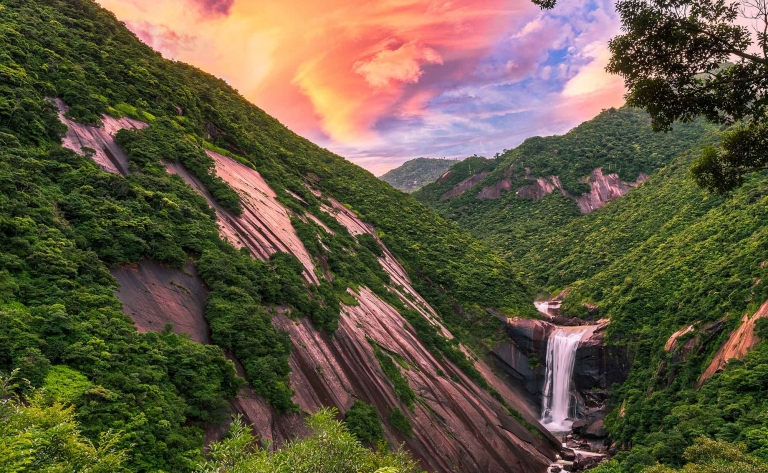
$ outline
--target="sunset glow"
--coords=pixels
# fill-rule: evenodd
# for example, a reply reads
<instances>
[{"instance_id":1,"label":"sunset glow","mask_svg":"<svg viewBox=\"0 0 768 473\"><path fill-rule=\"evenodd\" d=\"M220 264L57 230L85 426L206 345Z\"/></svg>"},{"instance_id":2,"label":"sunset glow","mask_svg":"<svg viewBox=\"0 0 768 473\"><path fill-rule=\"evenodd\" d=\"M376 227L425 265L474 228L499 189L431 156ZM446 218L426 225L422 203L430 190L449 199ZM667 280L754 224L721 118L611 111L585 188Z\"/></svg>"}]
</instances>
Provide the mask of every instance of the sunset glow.
<instances>
[{"instance_id":1,"label":"sunset glow","mask_svg":"<svg viewBox=\"0 0 768 473\"><path fill-rule=\"evenodd\" d=\"M255 0L98 0L147 43L169 58L187 62L228 81L251 101L300 134L379 174L412 157L463 157L474 154L489 156L518 144L528 136L561 133L607 107L622 105L623 82L603 71L608 58L607 40L617 32L618 24L611 0L569 0L560 4L554 13L542 12L528 0L288 0L279 2Z\"/></svg>"}]
</instances>

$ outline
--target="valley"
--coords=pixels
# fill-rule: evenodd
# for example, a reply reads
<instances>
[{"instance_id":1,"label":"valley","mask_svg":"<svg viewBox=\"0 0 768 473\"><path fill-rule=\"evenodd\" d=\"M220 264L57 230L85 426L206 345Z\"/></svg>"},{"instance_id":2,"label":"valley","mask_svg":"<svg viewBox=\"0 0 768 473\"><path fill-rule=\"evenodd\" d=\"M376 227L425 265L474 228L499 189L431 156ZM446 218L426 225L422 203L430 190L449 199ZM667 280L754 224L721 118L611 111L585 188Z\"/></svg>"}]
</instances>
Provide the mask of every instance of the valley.
<instances>
[{"instance_id":1,"label":"valley","mask_svg":"<svg viewBox=\"0 0 768 473\"><path fill-rule=\"evenodd\" d=\"M666 473L729 466L739 473L765 471L768 459L768 174L754 172L726 197L697 186L689 169L729 131L698 118L656 134L646 113L628 106L608 109L564 135L532 138L489 159L415 161L401 175L408 195L334 153L298 136L222 81L181 62L165 60L93 0L0 0L0 259L0 471L373 473L558 473L562 470L601 473Z\"/></svg>"}]
</instances>

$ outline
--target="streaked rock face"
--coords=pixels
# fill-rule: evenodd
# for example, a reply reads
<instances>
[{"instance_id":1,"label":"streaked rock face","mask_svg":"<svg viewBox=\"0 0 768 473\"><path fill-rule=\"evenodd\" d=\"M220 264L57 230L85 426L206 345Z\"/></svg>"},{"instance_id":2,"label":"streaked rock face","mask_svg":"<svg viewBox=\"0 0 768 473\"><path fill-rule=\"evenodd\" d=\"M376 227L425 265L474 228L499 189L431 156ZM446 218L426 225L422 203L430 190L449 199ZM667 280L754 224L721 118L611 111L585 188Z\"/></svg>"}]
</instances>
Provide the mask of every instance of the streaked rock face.
<instances>
[{"instance_id":1,"label":"streaked rock face","mask_svg":"<svg viewBox=\"0 0 768 473\"><path fill-rule=\"evenodd\" d=\"M375 406L385 420L395 407L401 407L414 426L414 437L406 438L385 423L386 437L396 443L404 442L427 470L440 472L495 473L524 473L544 471L560 448L559 442L538 424L536 415L523 398L501 380L485 362L478 360L474 365L502 395L509 404L538 428L538 434L534 434L508 414L502 404L473 382L448 360L434 357L417 337L414 330L397 310L364 287L352 293L359 305L343 306L338 329L332 338L316 330L308 319L294 321L284 315L273 316L273 325L290 334L293 343L291 383L295 392L294 401L305 411L311 412L322 406L335 406L343 413L359 398ZM277 251L292 253L304 264L307 283L318 283L314 261L303 246L290 222L291 213L276 200L276 195L258 172L231 159L214 153L209 153L216 163L216 172L240 194L245 212L238 218L220 207L200 182L178 163L166 163L168 171L177 174L202 195L217 212L221 237L238 247L248 247L254 257L265 259ZM186 274L149 262L143 262L136 268L119 268L114 273L121 283L120 293L126 314L133 317L139 330L162 330L166 323L173 323L176 331L188 333L202 344L210 341L203 311L207 290L192 268ZM378 261L391 277L391 290L405 303L438 327L445 337L453 338L451 333L441 324L437 313L413 287L405 269L376 236L376 230L340 203L330 198L331 206L322 207L354 235L372 234L383 247L383 255ZM230 403L232 412L242 414L262 438L276 445L304 433L301 416L278 414L250 388L245 388ZM402 372L419 398L412 411L401 404L374 355L371 341L404 360L409 367ZM99 137L101 145L111 147L112 156L121 156L114 167L118 171L127 170L127 160L106 129L85 130ZM226 430L226 425L210 427L205 435L208 441L219 438ZM232 358L242 377L245 373L238 361ZM112 162L105 151L106 161L97 155L106 165Z\"/></svg>"},{"instance_id":2,"label":"streaked rock face","mask_svg":"<svg viewBox=\"0 0 768 473\"><path fill-rule=\"evenodd\" d=\"M191 339L199 343L206 344L211 343L209 328L204 316L208 290L193 264L189 263L181 270L165 266L151 260L143 260L138 265L115 268L110 271L120 284L116 294L123 305L123 312L131 317L139 332L162 331L166 324L172 324L174 333L184 333L190 335Z\"/></svg>"},{"instance_id":3,"label":"streaked rock face","mask_svg":"<svg viewBox=\"0 0 768 473\"><path fill-rule=\"evenodd\" d=\"M759 338L755 332L755 324L757 320L768 316L768 302L765 302L754 315L746 314L742 317L740 326L730 335L728 339L720 348L710 364L698 380L698 386L703 385L706 380L719 371L723 369L728 361L732 359L743 359L747 352L759 342Z\"/></svg>"},{"instance_id":4,"label":"streaked rock face","mask_svg":"<svg viewBox=\"0 0 768 473\"><path fill-rule=\"evenodd\" d=\"M122 129L141 129L146 128L148 124L129 118L116 119L106 115L102 117L102 127L97 127L80 124L68 119L65 115L69 108L62 100L56 98L55 102L59 111L59 119L69 128L62 142L63 146L84 156L86 152L83 148L89 148L94 151L92 158L103 170L116 174L127 175L129 171L128 160L121 148L114 141L115 134Z\"/></svg>"},{"instance_id":5,"label":"streaked rock face","mask_svg":"<svg viewBox=\"0 0 768 473\"><path fill-rule=\"evenodd\" d=\"M635 182L628 183L620 180L618 174L615 173L604 175L601 168L596 168L592 173L586 182L591 188L590 192L575 198L577 204L580 210L584 214L589 213L602 207L609 202L625 195L630 189L638 186L647 180L649 176L645 173L641 173Z\"/></svg>"},{"instance_id":6,"label":"streaked rock face","mask_svg":"<svg viewBox=\"0 0 768 473\"><path fill-rule=\"evenodd\" d=\"M200 182L179 163L165 162L169 172L179 175L192 187L205 197L211 207L216 210L221 237L237 248L247 247L254 256L264 259L277 252L293 253L305 267L304 278L315 285L319 282L314 270L314 263L297 234L291 223L289 212L277 201L275 193L257 171L234 160L211 151L206 151L214 161L217 175L229 183L240 196L243 212L240 216L234 215L216 203L213 198Z\"/></svg>"}]
</instances>

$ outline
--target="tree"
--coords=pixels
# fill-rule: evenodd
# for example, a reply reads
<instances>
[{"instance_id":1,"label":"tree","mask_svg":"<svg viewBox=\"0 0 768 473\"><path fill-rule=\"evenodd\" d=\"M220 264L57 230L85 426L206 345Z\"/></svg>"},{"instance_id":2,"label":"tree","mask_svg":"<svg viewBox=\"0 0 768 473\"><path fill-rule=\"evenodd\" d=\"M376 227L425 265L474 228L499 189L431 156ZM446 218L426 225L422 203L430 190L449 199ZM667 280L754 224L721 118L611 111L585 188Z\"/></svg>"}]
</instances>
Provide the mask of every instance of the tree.
<instances>
[{"instance_id":1,"label":"tree","mask_svg":"<svg viewBox=\"0 0 768 473\"><path fill-rule=\"evenodd\" d=\"M764 138L768 123L768 0L745 0L741 3L722 0L620 0L616 6L622 22L622 34L610 40L609 47L612 54L607 71L622 76L628 91L626 97L628 105L645 109L652 117L654 131L668 131L676 121L689 122L698 117L732 128L724 134L720 148L706 148L690 171L699 185L713 192L725 194L744 183L747 174L768 169L768 153ZM554 8L557 0L532 0L536 4L546 9ZM751 23L752 29L743 25Z\"/></svg>"},{"instance_id":2,"label":"tree","mask_svg":"<svg viewBox=\"0 0 768 473\"><path fill-rule=\"evenodd\" d=\"M329 408L323 408L306 420L310 435L305 438L285 443L279 449L272 451L257 445L249 427L244 424L240 418L235 418L227 437L222 441L211 444L207 462L199 466L198 473L418 473L418 465L406 451L401 447L394 451L379 450L375 451L365 447L347 428L345 424L336 420L337 410Z\"/></svg>"},{"instance_id":3,"label":"tree","mask_svg":"<svg viewBox=\"0 0 768 473\"><path fill-rule=\"evenodd\" d=\"M21 383L14 382L19 373L15 372L11 377L0 375L0 471L11 473L34 472L72 472L111 473L125 471L123 465L127 452L117 447L120 439L119 435L109 432L102 433L99 443L93 443L81 434L72 407L66 407L58 401L47 403L43 392L31 391L25 399L19 398L16 393Z\"/></svg>"}]
</instances>

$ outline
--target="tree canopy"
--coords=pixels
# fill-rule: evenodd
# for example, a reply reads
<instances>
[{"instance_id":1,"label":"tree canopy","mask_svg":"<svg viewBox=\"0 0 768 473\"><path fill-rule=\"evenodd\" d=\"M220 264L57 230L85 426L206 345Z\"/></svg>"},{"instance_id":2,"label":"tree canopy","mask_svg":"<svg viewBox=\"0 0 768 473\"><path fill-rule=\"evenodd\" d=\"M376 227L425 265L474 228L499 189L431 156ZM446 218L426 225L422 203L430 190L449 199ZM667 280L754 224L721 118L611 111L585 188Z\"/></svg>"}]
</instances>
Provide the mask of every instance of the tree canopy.
<instances>
[{"instance_id":1,"label":"tree canopy","mask_svg":"<svg viewBox=\"0 0 768 473\"><path fill-rule=\"evenodd\" d=\"M691 168L691 175L699 185L713 192L725 194L743 184L747 174L768 169L768 155L763 144L768 118L768 4L765 0L746 0L740 3L721 0L622 0L615 4L621 19L622 33L610 41L609 46L612 55L607 71L622 77L628 90L627 104L645 109L651 116L654 131L668 131L675 121L688 122L700 116L716 124L733 127L723 137L719 147L705 148ZM536 4L546 9L555 8L556 0L532 0Z\"/></svg>"}]
</instances>

